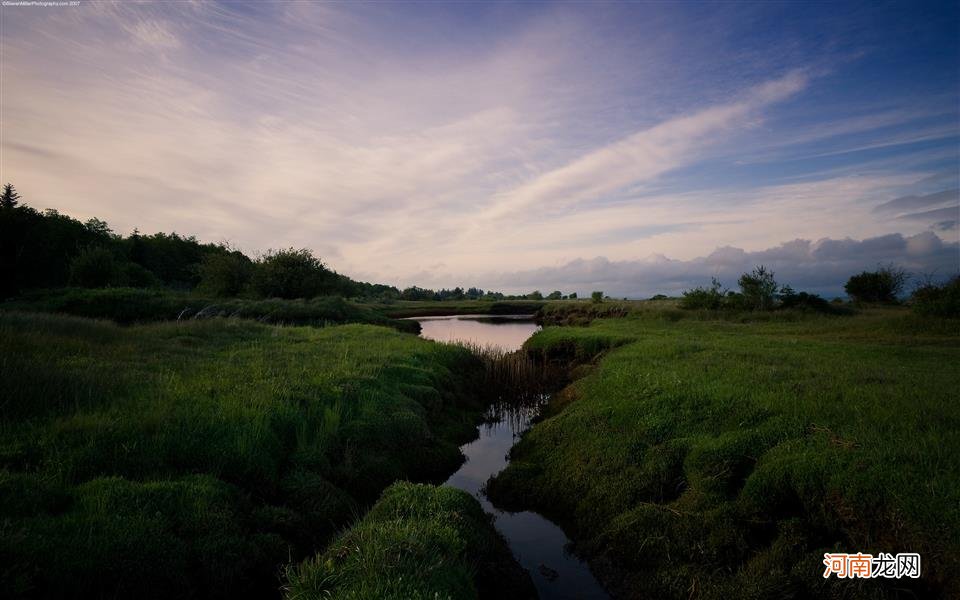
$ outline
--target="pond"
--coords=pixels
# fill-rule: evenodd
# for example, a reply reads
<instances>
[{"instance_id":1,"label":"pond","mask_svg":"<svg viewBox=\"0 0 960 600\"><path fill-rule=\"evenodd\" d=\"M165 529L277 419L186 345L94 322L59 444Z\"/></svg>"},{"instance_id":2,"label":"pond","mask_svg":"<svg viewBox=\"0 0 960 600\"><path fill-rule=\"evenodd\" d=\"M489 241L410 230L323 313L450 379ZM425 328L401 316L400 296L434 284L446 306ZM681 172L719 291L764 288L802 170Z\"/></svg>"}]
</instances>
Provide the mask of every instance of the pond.
<instances>
[{"instance_id":1,"label":"pond","mask_svg":"<svg viewBox=\"0 0 960 600\"><path fill-rule=\"evenodd\" d=\"M559 527L539 514L529 511L514 513L498 510L483 494L482 487L489 478L505 468L509 451L537 414L538 406L510 410L494 409L490 422L480 426L478 439L461 447L467 461L447 480L446 484L466 491L476 497L487 512L493 515L496 528L504 536L518 562L529 571L540 597L545 600L609 598L585 563L568 551L570 541ZM418 317L422 337L445 342L460 342L483 347L492 346L507 351L519 350L525 340L539 329L530 316L457 315L440 317Z\"/></svg>"}]
</instances>

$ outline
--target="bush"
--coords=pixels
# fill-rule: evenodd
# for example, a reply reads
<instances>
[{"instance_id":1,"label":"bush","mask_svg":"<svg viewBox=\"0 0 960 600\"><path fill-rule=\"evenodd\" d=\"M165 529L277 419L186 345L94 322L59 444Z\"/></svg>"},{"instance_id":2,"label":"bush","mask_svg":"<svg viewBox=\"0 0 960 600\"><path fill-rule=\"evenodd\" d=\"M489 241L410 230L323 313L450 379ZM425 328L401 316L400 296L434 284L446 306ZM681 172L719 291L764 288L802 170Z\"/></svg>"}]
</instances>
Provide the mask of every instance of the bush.
<instances>
[{"instance_id":1,"label":"bush","mask_svg":"<svg viewBox=\"0 0 960 600\"><path fill-rule=\"evenodd\" d=\"M311 298L332 290L337 284L337 275L326 268L320 259L315 257L309 249L291 249L270 251L256 262L251 283L252 290L261 297L273 297L289 299L302 298Z\"/></svg>"},{"instance_id":2,"label":"bush","mask_svg":"<svg viewBox=\"0 0 960 600\"><path fill-rule=\"evenodd\" d=\"M960 274L940 285L926 283L919 287L912 293L910 302L914 311L919 314L944 317L960 317Z\"/></svg>"},{"instance_id":3,"label":"bush","mask_svg":"<svg viewBox=\"0 0 960 600\"><path fill-rule=\"evenodd\" d=\"M843 313L843 308L834 305L818 295L805 292L796 292L788 286L783 288L780 297L780 308L787 309L793 309L832 314Z\"/></svg>"},{"instance_id":4,"label":"bush","mask_svg":"<svg viewBox=\"0 0 960 600\"><path fill-rule=\"evenodd\" d=\"M887 266L872 272L865 271L849 278L844 288L849 297L856 302L871 303L895 303L903 289L908 276L902 269L892 266Z\"/></svg>"},{"instance_id":5,"label":"bush","mask_svg":"<svg viewBox=\"0 0 960 600\"><path fill-rule=\"evenodd\" d=\"M200 266L200 275L201 279L198 290L216 297L224 297L235 296L241 293L249 282L253 266L250 260L238 252L220 254L211 254L206 256Z\"/></svg>"},{"instance_id":6,"label":"bush","mask_svg":"<svg viewBox=\"0 0 960 600\"><path fill-rule=\"evenodd\" d=\"M594 303L602 303L603 299L603 292L601 291L593 291L591 295L591 301Z\"/></svg>"},{"instance_id":7,"label":"bush","mask_svg":"<svg viewBox=\"0 0 960 600\"><path fill-rule=\"evenodd\" d=\"M775 281L773 272L760 265L750 273L744 273L737 282L740 286L744 307L753 310L768 310L773 308L776 293L779 285Z\"/></svg>"},{"instance_id":8,"label":"bush","mask_svg":"<svg viewBox=\"0 0 960 600\"><path fill-rule=\"evenodd\" d=\"M73 285L90 288L105 287L118 283L120 279L120 265L111 251L102 247L92 247L82 251L70 264L70 281Z\"/></svg>"},{"instance_id":9,"label":"bush","mask_svg":"<svg viewBox=\"0 0 960 600\"><path fill-rule=\"evenodd\" d=\"M705 287L699 286L683 292L679 305L683 309L697 309L716 310L721 308L724 303L724 295L721 289L722 285L715 277L709 287Z\"/></svg>"}]
</instances>

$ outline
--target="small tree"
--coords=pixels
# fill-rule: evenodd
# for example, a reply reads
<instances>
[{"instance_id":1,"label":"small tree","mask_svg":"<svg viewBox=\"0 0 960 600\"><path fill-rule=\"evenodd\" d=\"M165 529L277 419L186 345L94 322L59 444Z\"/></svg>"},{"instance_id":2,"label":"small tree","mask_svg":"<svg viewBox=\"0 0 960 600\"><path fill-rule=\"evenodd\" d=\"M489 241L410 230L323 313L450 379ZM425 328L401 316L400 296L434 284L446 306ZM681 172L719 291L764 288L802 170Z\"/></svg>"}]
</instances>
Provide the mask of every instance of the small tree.
<instances>
[{"instance_id":1,"label":"small tree","mask_svg":"<svg viewBox=\"0 0 960 600\"><path fill-rule=\"evenodd\" d=\"M3 188L2 196L0 196L0 208L7 209L15 208L18 204L20 197L11 183L6 183Z\"/></svg>"},{"instance_id":2,"label":"small tree","mask_svg":"<svg viewBox=\"0 0 960 600\"><path fill-rule=\"evenodd\" d=\"M577 293L575 292L571 292L573 293L569 294L568 298L572 300L576 300L578 297Z\"/></svg>"},{"instance_id":3,"label":"small tree","mask_svg":"<svg viewBox=\"0 0 960 600\"><path fill-rule=\"evenodd\" d=\"M772 309L778 287L773 272L760 265L751 272L743 274L738 281L745 306L757 310L767 310Z\"/></svg>"},{"instance_id":4,"label":"small tree","mask_svg":"<svg viewBox=\"0 0 960 600\"><path fill-rule=\"evenodd\" d=\"M921 284L913 291L910 300L913 310L919 314L946 317L960 317L960 275L956 275L946 282L938 285L929 279Z\"/></svg>"},{"instance_id":5,"label":"small tree","mask_svg":"<svg viewBox=\"0 0 960 600\"><path fill-rule=\"evenodd\" d=\"M203 292L216 296L223 297L236 296L242 292L249 282L253 267L251 261L245 256L238 252L218 252L209 254L205 257L199 268L201 280L198 289Z\"/></svg>"},{"instance_id":6,"label":"small tree","mask_svg":"<svg viewBox=\"0 0 960 600\"><path fill-rule=\"evenodd\" d=\"M602 303L603 301L604 295L602 291L593 291L591 294L591 299L592 303Z\"/></svg>"},{"instance_id":7,"label":"small tree","mask_svg":"<svg viewBox=\"0 0 960 600\"><path fill-rule=\"evenodd\" d=\"M699 286L683 292L679 305L682 309L699 309L716 310L722 307L725 296L721 283L717 278L713 278L709 287Z\"/></svg>"},{"instance_id":8,"label":"small tree","mask_svg":"<svg viewBox=\"0 0 960 600\"><path fill-rule=\"evenodd\" d=\"M336 274L326 268L320 259L315 257L309 249L296 249L290 248L283 250L271 250L256 262L251 282L252 289L259 295L265 297L276 297L289 299L300 298L309 298L332 291L336 284Z\"/></svg>"},{"instance_id":9,"label":"small tree","mask_svg":"<svg viewBox=\"0 0 960 600\"><path fill-rule=\"evenodd\" d=\"M546 299L551 300L558 300L562 298L562 292L558 290L556 290L552 292L546 297Z\"/></svg>"},{"instance_id":10,"label":"small tree","mask_svg":"<svg viewBox=\"0 0 960 600\"><path fill-rule=\"evenodd\" d=\"M105 247L98 247L87 248L74 258L70 265L70 283L77 286L90 288L105 287L115 284L120 280L120 266L113 253Z\"/></svg>"},{"instance_id":11,"label":"small tree","mask_svg":"<svg viewBox=\"0 0 960 600\"><path fill-rule=\"evenodd\" d=\"M844 288L850 298L856 302L875 303L895 303L902 292L908 277L907 273L902 269L893 265L889 265L872 272L865 271L849 278Z\"/></svg>"},{"instance_id":12,"label":"small tree","mask_svg":"<svg viewBox=\"0 0 960 600\"><path fill-rule=\"evenodd\" d=\"M527 299L534 300L543 300L543 296L541 292L538 290L536 290L527 295Z\"/></svg>"}]
</instances>

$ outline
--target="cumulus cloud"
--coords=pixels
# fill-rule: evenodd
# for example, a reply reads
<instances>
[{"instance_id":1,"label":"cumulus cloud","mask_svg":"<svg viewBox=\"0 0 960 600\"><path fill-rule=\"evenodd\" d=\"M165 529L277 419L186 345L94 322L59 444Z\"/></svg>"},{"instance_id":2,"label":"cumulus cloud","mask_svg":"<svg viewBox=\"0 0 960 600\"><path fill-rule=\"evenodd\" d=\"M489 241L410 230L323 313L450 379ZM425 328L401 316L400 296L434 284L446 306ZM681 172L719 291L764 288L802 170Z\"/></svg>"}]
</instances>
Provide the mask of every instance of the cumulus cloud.
<instances>
[{"instance_id":1,"label":"cumulus cloud","mask_svg":"<svg viewBox=\"0 0 960 600\"><path fill-rule=\"evenodd\" d=\"M829 297L843 294L842 287L849 276L887 264L897 265L918 276L929 275L941 279L960 273L960 243L945 241L930 231L910 236L892 234L859 240L848 239L792 240L764 250L750 252L731 246L718 248L708 255L688 260L674 260L657 254L641 260L613 261L601 256L591 259L577 259L560 266L489 275L485 280L489 285L520 291L533 289L575 291L581 294L600 289L612 296L641 298L660 293L674 295L695 286L708 284L713 276L732 288L740 274L762 264L772 269L781 284L789 284L796 289L822 294Z\"/></svg>"}]
</instances>

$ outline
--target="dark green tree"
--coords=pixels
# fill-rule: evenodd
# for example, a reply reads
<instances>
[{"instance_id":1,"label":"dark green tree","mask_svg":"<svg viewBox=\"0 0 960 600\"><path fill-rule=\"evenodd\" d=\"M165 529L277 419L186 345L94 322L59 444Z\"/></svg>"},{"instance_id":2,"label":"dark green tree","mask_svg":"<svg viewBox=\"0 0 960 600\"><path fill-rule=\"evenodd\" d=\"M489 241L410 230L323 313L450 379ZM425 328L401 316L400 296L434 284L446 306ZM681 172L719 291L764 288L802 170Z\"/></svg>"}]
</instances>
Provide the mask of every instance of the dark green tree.
<instances>
[{"instance_id":1,"label":"dark green tree","mask_svg":"<svg viewBox=\"0 0 960 600\"><path fill-rule=\"evenodd\" d=\"M253 291L263 297L273 297L290 299L297 298L311 298L319 295L335 293L337 284L337 275L326 267L319 258L315 257L309 249L296 249L290 248L283 250L271 250L255 263L251 284Z\"/></svg>"},{"instance_id":2,"label":"dark green tree","mask_svg":"<svg viewBox=\"0 0 960 600\"><path fill-rule=\"evenodd\" d=\"M856 302L875 303L892 303L897 302L899 296L902 292L908 276L904 270L889 264L873 272L865 271L849 278L844 288L849 297Z\"/></svg>"},{"instance_id":3,"label":"dark green tree","mask_svg":"<svg viewBox=\"0 0 960 600\"><path fill-rule=\"evenodd\" d=\"M778 286L774 278L774 273L761 264L751 272L743 274L738 280L745 307L755 310L768 310L773 308Z\"/></svg>"},{"instance_id":4,"label":"dark green tree","mask_svg":"<svg viewBox=\"0 0 960 600\"><path fill-rule=\"evenodd\" d=\"M0 208L7 209L13 209L18 205L20 197L12 184L8 183L3 186L2 196L0 196Z\"/></svg>"},{"instance_id":5,"label":"dark green tree","mask_svg":"<svg viewBox=\"0 0 960 600\"><path fill-rule=\"evenodd\" d=\"M203 260L199 267L200 281L198 288L200 292L220 297L230 297L239 295L246 287L250 280L253 269L253 264L243 253L228 250L222 253L210 253Z\"/></svg>"}]
</instances>

